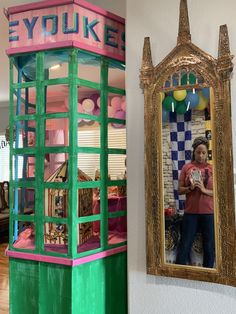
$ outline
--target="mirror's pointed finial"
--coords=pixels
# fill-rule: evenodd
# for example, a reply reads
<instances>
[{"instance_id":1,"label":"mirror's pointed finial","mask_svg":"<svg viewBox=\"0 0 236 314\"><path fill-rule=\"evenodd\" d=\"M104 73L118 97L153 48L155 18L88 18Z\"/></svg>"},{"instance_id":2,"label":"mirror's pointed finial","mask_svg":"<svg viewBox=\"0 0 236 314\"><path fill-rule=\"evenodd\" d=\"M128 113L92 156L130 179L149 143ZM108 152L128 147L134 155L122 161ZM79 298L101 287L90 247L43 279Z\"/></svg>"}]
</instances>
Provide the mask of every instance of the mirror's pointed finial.
<instances>
[{"instance_id":1,"label":"mirror's pointed finial","mask_svg":"<svg viewBox=\"0 0 236 314\"><path fill-rule=\"evenodd\" d=\"M228 80L230 77L231 73L233 69L233 65L232 61L233 57L230 53L230 49L228 32L227 25L220 25L219 36L218 55L217 66L222 79L224 79Z\"/></svg>"},{"instance_id":2,"label":"mirror's pointed finial","mask_svg":"<svg viewBox=\"0 0 236 314\"><path fill-rule=\"evenodd\" d=\"M149 85L151 83L153 71L153 66L151 52L150 39L149 37L145 37L144 40L143 53L141 70L140 71L141 87L142 89Z\"/></svg>"},{"instance_id":3,"label":"mirror's pointed finial","mask_svg":"<svg viewBox=\"0 0 236 314\"><path fill-rule=\"evenodd\" d=\"M150 39L149 37L145 37L144 40L143 50L142 65L141 69L144 70L146 70L152 68L153 66L151 52Z\"/></svg>"},{"instance_id":4,"label":"mirror's pointed finial","mask_svg":"<svg viewBox=\"0 0 236 314\"><path fill-rule=\"evenodd\" d=\"M218 53L218 58L225 56L231 55L230 54L230 52L229 39L227 26L226 24L224 25L220 25L219 36Z\"/></svg>"},{"instance_id":5,"label":"mirror's pointed finial","mask_svg":"<svg viewBox=\"0 0 236 314\"><path fill-rule=\"evenodd\" d=\"M191 40L191 37L190 30L188 13L187 0L180 0L179 17L179 26L178 35L177 44L179 44L192 41Z\"/></svg>"}]
</instances>

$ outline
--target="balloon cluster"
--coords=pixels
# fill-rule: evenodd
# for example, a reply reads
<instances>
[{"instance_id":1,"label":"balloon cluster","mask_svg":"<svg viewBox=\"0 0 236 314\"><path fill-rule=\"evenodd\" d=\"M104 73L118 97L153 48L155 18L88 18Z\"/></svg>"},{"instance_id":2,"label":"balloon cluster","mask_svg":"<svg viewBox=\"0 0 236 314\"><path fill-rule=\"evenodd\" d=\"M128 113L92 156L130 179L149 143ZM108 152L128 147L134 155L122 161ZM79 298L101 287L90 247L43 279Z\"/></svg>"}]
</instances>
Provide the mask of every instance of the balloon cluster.
<instances>
[{"instance_id":1,"label":"balloon cluster","mask_svg":"<svg viewBox=\"0 0 236 314\"><path fill-rule=\"evenodd\" d=\"M196 90L193 88L190 90L184 90L186 89L178 90L166 94L161 91L162 108L163 122L168 122L169 112L175 112L178 114L185 114L189 110L203 110L208 107L209 99L209 88L203 88L200 90ZM183 80L182 76L181 85L185 85ZM195 84L190 81L190 83Z\"/></svg>"},{"instance_id":2,"label":"balloon cluster","mask_svg":"<svg viewBox=\"0 0 236 314\"><path fill-rule=\"evenodd\" d=\"M108 98L108 116L109 118L113 118L125 120L126 118L126 101L125 96L115 96L111 98ZM78 104L78 112L93 115L99 116L100 114L100 95L98 94L94 94L87 98L85 98L80 100ZM81 119L80 117L79 121L79 125L88 124L94 123L95 122L87 119ZM114 123L112 123L112 126L116 128L122 128L125 126L120 124Z\"/></svg>"}]
</instances>

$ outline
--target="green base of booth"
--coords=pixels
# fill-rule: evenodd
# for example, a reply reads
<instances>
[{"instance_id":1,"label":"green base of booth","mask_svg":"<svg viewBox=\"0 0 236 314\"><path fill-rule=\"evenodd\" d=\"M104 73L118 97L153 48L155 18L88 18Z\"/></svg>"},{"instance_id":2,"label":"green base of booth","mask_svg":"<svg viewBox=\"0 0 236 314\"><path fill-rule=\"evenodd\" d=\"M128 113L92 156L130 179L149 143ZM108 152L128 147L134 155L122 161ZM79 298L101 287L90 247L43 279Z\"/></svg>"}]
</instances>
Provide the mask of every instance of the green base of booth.
<instances>
[{"instance_id":1,"label":"green base of booth","mask_svg":"<svg viewBox=\"0 0 236 314\"><path fill-rule=\"evenodd\" d=\"M72 267L62 265L12 258L10 258L10 314L103 314L125 314L128 312L127 307L127 251L121 253L87 263Z\"/></svg>"}]
</instances>

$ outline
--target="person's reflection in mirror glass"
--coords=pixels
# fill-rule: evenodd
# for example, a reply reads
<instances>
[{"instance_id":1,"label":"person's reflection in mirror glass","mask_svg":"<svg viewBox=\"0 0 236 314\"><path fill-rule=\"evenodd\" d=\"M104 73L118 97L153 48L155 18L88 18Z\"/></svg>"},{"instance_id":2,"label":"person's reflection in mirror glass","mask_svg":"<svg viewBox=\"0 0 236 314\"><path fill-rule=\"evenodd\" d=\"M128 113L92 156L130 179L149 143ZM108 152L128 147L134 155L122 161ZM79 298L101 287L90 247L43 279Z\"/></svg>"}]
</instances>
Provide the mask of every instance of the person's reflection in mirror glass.
<instances>
[{"instance_id":1,"label":"person's reflection in mirror glass","mask_svg":"<svg viewBox=\"0 0 236 314\"><path fill-rule=\"evenodd\" d=\"M196 137L193 143L192 161L184 165L180 174L178 191L180 195L186 194L186 201L184 214L182 224L182 231L176 259L176 264L186 265L192 263L189 260L191 249L196 236L197 232L201 232L202 237L203 255L203 267L214 268L215 252L214 227L213 189L213 174L212 165L207 162L209 145L208 140L204 137Z\"/></svg>"}]
</instances>

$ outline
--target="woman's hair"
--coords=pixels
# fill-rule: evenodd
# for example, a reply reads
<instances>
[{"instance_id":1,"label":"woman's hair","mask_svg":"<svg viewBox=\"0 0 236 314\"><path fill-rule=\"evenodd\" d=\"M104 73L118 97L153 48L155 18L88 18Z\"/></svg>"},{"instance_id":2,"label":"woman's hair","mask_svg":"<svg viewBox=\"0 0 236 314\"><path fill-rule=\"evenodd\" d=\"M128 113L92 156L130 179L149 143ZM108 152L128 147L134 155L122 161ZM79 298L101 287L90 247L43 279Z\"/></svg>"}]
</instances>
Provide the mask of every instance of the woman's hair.
<instances>
[{"instance_id":1,"label":"woman's hair","mask_svg":"<svg viewBox=\"0 0 236 314\"><path fill-rule=\"evenodd\" d=\"M196 138L195 138L192 145L193 149L192 156L192 161L196 160L195 159L194 153L195 153L196 148L200 145L205 145L205 148L206 146L208 152L209 148L209 143L206 137L200 136Z\"/></svg>"}]
</instances>

